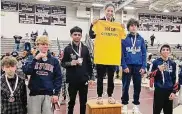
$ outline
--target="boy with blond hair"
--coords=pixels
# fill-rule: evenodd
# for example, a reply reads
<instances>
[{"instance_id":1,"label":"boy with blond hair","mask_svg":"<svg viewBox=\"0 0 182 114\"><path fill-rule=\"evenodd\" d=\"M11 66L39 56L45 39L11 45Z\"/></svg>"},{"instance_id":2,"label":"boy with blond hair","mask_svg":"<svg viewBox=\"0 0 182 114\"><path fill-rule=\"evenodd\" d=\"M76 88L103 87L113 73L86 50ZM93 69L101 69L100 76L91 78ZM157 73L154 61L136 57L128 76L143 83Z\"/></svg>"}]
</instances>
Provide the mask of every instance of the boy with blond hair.
<instances>
[{"instance_id":1,"label":"boy with blond hair","mask_svg":"<svg viewBox=\"0 0 182 114\"><path fill-rule=\"evenodd\" d=\"M61 89L61 81L62 83L61 71L59 63L59 61L50 54L48 50L49 50L49 42L48 37L44 36L43 36L36 38L36 45L38 50L35 55L33 59L34 60L28 60L23 67L23 70L26 75L31 75L28 87L29 87L30 91L30 96L28 104L28 114L53 114L53 110L51 105L57 103L58 101L58 96Z\"/></svg>"}]
</instances>

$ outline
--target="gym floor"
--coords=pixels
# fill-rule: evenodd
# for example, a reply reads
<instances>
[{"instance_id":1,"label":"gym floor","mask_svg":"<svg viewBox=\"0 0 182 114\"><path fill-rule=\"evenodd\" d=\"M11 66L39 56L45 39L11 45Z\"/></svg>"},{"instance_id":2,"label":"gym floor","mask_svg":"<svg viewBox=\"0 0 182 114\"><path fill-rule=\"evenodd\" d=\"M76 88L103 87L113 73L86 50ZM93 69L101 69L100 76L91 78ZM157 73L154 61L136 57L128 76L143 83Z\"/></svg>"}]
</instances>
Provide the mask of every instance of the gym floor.
<instances>
[{"instance_id":1,"label":"gym floor","mask_svg":"<svg viewBox=\"0 0 182 114\"><path fill-rule=\"evenodd\" d=\"M140 107L139 107L142 114L153 114L153 110L152 112L153 106L153 91L151 91L147 88L143 86L142 89L140 99L141 104ZM114 93L113 95L115 99L119 102L121 102L121 84L120 80L115 80L115 86ZM96 86L95 86L91 88L89 88L88 96L88 100L95 99L97 96L96 92L97 93L96 89L97 90ZM133 95L133 90L132 81L131 84L129 92L130 97L129 106L129 113L132 109L132 105ZM79 114L79 100L78 96L77 96L75 108L73 109L75 109L75 113L73 114ZM66 114L66 107L68 106L64 105L61 105L61 114ZM106 88L107 83L105 81L104 88L104 93L103 97L106 98L107 98L107 94L106 93L107 88Z\"/></svg>"}]
</instances>

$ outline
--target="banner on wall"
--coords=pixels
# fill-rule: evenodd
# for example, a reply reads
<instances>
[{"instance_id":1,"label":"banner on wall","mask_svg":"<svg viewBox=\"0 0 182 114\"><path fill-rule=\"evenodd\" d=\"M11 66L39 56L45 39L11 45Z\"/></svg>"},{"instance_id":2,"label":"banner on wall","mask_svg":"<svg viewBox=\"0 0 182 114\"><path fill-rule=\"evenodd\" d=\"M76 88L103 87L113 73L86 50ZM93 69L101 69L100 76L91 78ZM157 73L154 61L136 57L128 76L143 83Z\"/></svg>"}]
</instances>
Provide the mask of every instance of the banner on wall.
<instances>
[{"instance_id":1,"label":"banner on wall","mask_svg":"<svg viewBox=\"0 0 182 114\"><path fill-rule=\"evenodd\" d=\"M140 13L138 14L140 26L139 29L141 31L154 31L158 32L156 31L163 32L180 32L180 27L182 24L182 16L174 16L168 15L154 14Z\"/></svg>"},{"instance_id":2,"label":"banner on wall","mask_svg":"<svg viewBox=\"0 0 182 114\"><path fill-rule=\"evenodd\" d=\"M20 2L22 3L7 1L1 1L1 9L2 11L6 11L19 12L19 23L28 24L34 24L51 25L66 26L66 6L58 6L48 5L40 4L24 3Z\"/></svg>"},{"instance_id":3,"label":"banner on wall","mask_svg":"<svg viewBox=\"0 0 182 114\"><path fill-rule=\"evenodd\" d=\"M9 1L1 1L1 10L3 11L16 12L18 11L18 3Z\"/></svg>"},{"instance_id":4,"label":"banner on wall","mask_svg":"<svg viewBox=\"0 0 182 114\"><path fill-rule=\"evenodd\" d=\"M24 13L35 13L35 5L30 3L19 3L19 12Z\"/></svg>"},{"instance_id":5,"label":"banner on wall","mask_svg":"<svg viewBox=\"0 0 182 114\"><path fill-rule=\"evenodd\" d=\"M35 14L30 13L32 14L26 13L19 13L19 23L31 24L35 24Z\"/></svg>"}]
</instances>

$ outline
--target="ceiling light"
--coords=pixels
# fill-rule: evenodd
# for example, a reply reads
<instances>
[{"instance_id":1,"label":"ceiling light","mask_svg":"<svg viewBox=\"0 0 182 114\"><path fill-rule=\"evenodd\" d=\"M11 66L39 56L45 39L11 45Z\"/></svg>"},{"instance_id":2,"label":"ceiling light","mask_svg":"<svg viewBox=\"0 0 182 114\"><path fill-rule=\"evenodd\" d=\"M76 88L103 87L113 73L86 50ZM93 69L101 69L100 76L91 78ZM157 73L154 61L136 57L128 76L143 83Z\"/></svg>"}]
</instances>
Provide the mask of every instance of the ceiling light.
<instances>
[{"instance_id":1,"label":"ceiling light","mask_svg":"<svg viewBox=\"0 0 182 114\"><path fill-rule=\"evenodd\" d=\"M50 2L52 0L37 0L39 1Z\"/></svg>"},{"instance_id":2,"label":"ceiling light","mask_svg":"<svg viewBox=\"0 0 182 114\"><path fill-rule=\"evenodd\" d=\"M104 4L98 3L93 3L92 6L97 7L104 7Z\"/></svg>"},{"instance_id":3,"label":"ceiling light","mask_svg":"<svg viewBox=\"0 0 182 114\"><path fill-rule=\"evenodd\" d=\"M168 13L169 11L170 10L165 10L162 12Z\"/></svg>"},{"instance_id":4,"label":"ceiling light","mask_svg":"<svg viewBox=\"0 0 182 114\"><path fill-rule=\"evenodd\" d=\"M136 8L133 7L127 6L123 8L126 10L134 10Z\"/></svg>"},{"instance_id":5,"label":"ceiling light","mask_svg":"<svg viewBox=\"0 0 182 114\"><path fill-rule=\"evenodd\" d=\"M177 5L182 5L182 2L178 2Z\"/></svg>"}]
</instances>

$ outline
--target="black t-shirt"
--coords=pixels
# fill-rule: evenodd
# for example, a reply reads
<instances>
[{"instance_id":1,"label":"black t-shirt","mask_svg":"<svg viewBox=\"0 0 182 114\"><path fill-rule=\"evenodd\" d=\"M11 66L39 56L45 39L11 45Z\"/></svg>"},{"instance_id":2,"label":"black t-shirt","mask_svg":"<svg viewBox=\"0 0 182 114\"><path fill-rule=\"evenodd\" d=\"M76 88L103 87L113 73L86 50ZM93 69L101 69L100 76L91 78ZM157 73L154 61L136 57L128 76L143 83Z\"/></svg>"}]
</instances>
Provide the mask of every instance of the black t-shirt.
<instances>
[{"instance_id":1,"label":"black t-shirt","mask_svg":"<svg viewBox=\"0 0 182 114\"><path fill-rule=\"evenodd\" d=\"M20 43L20 40L23 38L20 36L14 35L16 36L13 36L15 40L15 43Z\"/></svg>"},{"instance_id":2,"label":"black t-shirt","mask_svg":"<svg viewBox=\"0 0 182 114\"><path fill-rule=\"evenodd\" d=\"M38 37L38 33L36 32L37 33L32 33L31 36L32 40L34 40L35 42L37 35Z\"/></svg>"}]
</instances>

